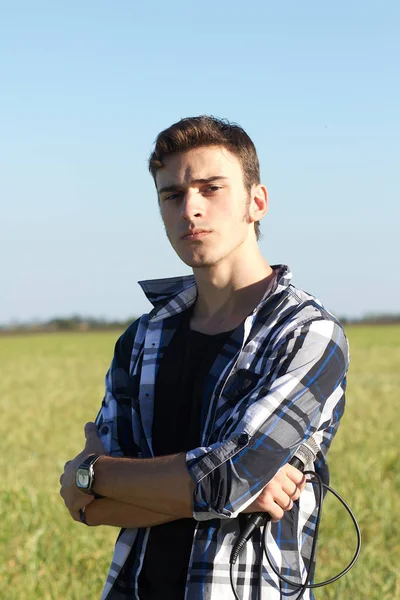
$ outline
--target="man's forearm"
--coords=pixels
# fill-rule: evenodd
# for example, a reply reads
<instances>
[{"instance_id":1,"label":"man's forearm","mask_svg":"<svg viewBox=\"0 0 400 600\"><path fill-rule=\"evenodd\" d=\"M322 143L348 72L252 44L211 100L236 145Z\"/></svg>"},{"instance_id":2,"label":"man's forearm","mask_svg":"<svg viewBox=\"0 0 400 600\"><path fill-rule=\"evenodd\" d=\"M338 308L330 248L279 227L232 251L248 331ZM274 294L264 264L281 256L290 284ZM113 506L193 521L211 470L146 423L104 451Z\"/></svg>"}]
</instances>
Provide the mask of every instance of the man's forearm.
<instances>
[{"instance_id":1,"label":"man's forearm","mask_svg":"<svg viewBox=\"0 0 400 600\"><path fill-rule=\"evenodd\" d=\"M149 527L161 524L175 520L177 518L165 514L157 513L122 502L107 498L99 500L94 500L86 506L85 512L87 524L91 526L107 525L122 528L130 528Z\"/></svg>"},{"instance_id":2,"label":"man's forearm","mask_svg":"<svg viewBox=\"0 0 400 600\"><path fill-rule=\"evenodd\" d=\"M185 454L180 454L149 459L115 458L103 454L104 448L99 438L96 425L89 422L85 427L86 443L84 450L71 461L66 464L60 480L61 486L60 492L71 515L75 520L79 521L79 510L86 507L87 521L90 525L107 525L121 527L147 527L184 518L193 518L193 495L195 486L186 467ZM263 489L250 506L245 506L252 512L269 512L274 520L281 518L284 511L289 510L305 485L305 479L301 472L289 465L284 465ZM93 454L101 455L95 464L95 474L93 491L104 496L104 499L92 501L90 497L80 491L76 485L76 471L83 460Z\"/></svg>"},{"instance_id":3,"label":"man's forearm","mask_svg":"<svg viewBox=\"0 0 400 600\"><path fill-rule=\"evenodd\" d=\"M143 459L116 458L103 456L96 462L94 491L108 498L139 507L148 511L173 517L171 520L193 516L193 495L194 485L187 470L185 460L185 453L171 456Z\"/></svg>"}]
</instances>

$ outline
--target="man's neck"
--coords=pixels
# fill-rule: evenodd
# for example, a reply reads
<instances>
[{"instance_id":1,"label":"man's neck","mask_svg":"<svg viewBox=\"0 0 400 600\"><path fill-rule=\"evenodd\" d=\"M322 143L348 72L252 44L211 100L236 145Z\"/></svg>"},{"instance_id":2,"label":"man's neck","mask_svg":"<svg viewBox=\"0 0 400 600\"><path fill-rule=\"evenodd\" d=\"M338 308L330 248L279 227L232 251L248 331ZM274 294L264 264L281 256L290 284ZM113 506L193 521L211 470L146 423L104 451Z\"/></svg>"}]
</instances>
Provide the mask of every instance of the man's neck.
<instances>
[{"instance_id":1,"label":"man's neck","mask_svg":"<svg viewBox=\"0 0 400 600\"><path fill-rule=\"evenodd\" d=\"M191 321L191 328L206 333L218 333L236 328L254 309L263 297L268 286L274 276L274 272L257 247L257 252L253 256L220 263L212 267L203 268L194 270L198 292L198 296Z\"/></svg>"}]
</instances>

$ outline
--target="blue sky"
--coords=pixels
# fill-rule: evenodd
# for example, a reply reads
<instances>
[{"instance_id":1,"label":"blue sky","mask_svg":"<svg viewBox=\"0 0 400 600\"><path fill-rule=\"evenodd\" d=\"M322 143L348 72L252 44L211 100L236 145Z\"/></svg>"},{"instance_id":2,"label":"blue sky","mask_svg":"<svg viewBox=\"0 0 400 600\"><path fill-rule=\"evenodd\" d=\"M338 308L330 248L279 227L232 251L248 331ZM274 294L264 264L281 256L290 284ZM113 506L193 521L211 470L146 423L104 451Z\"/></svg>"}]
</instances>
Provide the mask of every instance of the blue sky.
<instances>
[{"instance_id":1,"label":"blue sky","mask_svg":"<svg viewBox=\"0 0 400 600\"><path fill-rule=\"evenodd\" d=\"M205 1L197 4L180 1L147 3L91 1L62 3L17 1L0 5L0 250L1 288L0 323L75 314L122 318L149 310L136 281L190 272L175 256L164 235L152 181L145 165L157 133L183 116L209 113L240 123L255 142L260 156L262 179L270 193L270 211L262 223L261 249L270 264L289 263L296 285L315 294L337 315L358 316L368 312L399 312L400 280L398 269L400 106L399 40L400 8L397 2L249 2Z\"/></svg>"}]
</instances>

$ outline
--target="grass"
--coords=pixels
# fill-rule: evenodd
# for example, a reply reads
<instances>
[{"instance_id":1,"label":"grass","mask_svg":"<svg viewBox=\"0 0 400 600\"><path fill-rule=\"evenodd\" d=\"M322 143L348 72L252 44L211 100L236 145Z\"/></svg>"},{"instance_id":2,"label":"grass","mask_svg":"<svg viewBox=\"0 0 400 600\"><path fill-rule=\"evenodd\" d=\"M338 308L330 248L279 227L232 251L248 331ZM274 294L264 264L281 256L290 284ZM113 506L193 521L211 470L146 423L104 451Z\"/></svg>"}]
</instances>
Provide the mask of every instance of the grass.
<instances>
[{"instance_id":1,"label":"grass","mask_svg":"<svg viewBox=\"0 0 400 600\"><path fill-rule=\"evenodd\" d=\"M110 527L87 529L69 519L58 492L58 480L65 462L83 448L83 424L96 416L103 393L103 380L110 361L117 333L101 333L0 337L0 415L1 452L0 457L0 595L3 600L92 600L99 597L108 568L117 531ZM387 600L400 599L400 521L397 514L400 488L399 453L400 428L396 402L400 385L400 327L358 327L348 328L352 359L348 385L348 403L341 427L330 452L331 483L352 507L362 528L363 546L360 559L350 573L334 584L316 591L316 599ZM354 551L355 536L349 518L334 498L326 498L318 554L317 580L325 579L342 569Z\"/></svg>"},{"instance_id":2,"label":"grass","mask_svg":"<svg viewBox=\"0 0 400 600\"><path fill-rule=\"evenodd\" d=\"M352 571L336 583L316 593L316 599L360 599L392 600L400 598L400 571L398 558L400 554L400 522L397 515L400 489L400 477L398 468L400 428L396 402L400 387L400 327L360 327L348 328L351 353L351 368L349 373L347 409L337 436L330 451L331 480L333 486L347 501L355 513L362 530L363 544L361 556ZM351 557L354 547L354 533L348 517L334 498L329 498L324 507L323 527L321 531L318 559L319 563L317 578L324 579L339 570Z\"/></svg>"}]
</instances>

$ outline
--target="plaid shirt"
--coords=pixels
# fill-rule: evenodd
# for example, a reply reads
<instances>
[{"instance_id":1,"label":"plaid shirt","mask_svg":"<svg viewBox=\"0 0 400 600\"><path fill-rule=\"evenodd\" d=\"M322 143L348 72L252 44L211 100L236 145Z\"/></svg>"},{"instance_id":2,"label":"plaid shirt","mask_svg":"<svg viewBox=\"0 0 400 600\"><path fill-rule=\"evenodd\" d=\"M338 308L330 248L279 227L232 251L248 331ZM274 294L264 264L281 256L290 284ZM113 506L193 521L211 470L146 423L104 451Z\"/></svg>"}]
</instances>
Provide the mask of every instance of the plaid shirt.
<instances>
[{"instance_id":1,"label":"plaid shirt","mask_svg":"<svg viewBox=\"0 0 400 600\"><path fill-rule=\"evenodd\" d=\"M325 457L344 410L345 377L348 365L348 344L341 325L316 298L290 285L291 274L286 266L273 266L277 279L241 327L235 330L214 362L205 387L201 417L201 445L186 454L187 468L195 484L193 516L197 522L189 564L185 600L229 600L233 598L229 578L229 559L233 544L239 533L239 513L250 504L281 467L288 462L302 442L312 436L320 449L315 466L317 471L326 467ZM96 422L107 452L114 456L151 457L154 390L157 368L185 310L196 302L197 292L194 276L139 282L154 309L133 323L117 342L113 361L106 378L106 394ZM272 524L268 537L269 554L280 572L298 583L309 565L309 553L316 519L314 487L308 484L300 498L278 523ZM138 600L138 580L150 529L122 529L119 536L101 600ZM263 559L263 599L274 600L293 597L293 589L275 576L262 556L260 546L261 533L258 529L240 554L235 567L236 591L243 600L257 600L259 564ZM314 595L308 590L303 598L310 600Z\"/></svg>"}]
</instances>

